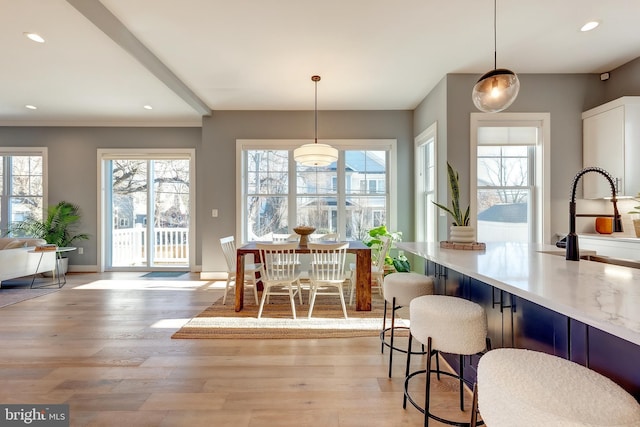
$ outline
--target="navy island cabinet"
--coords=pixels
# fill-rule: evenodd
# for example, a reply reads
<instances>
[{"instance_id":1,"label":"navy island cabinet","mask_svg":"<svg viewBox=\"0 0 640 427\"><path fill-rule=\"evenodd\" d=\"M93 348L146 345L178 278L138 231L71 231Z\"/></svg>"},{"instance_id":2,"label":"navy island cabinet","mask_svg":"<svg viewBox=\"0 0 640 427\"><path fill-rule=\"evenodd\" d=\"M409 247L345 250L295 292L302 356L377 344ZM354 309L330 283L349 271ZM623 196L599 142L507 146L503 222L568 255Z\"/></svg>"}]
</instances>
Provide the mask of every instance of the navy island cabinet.
<instances>
[{"instance_id":1,"label":"navy island cabinet","mask_svg":"<svg viewBox=\"0 0 640 427\"><path fill-rule=\"evenodd\" d=\"M521 251L516 244L498 244L476 257L462 250L460 256L450 251L440 251L430 243L406 243L402 249L425 258L425 273L436 278L435 293L465 298L481 305L487 314L488 334L492 348L511 347L540 351L574 361L606 376L618 384L640 401L640 344L636 329L617 325L635 319L636 306L629 299L636 302L637 291L625 291L638 284L639 274L629 270L630 279L602 284L602 293L617 290L616 296L623 294L627 300L607 309L612 310L609 317L595 318L588 302L563 299L564 308L557 302L564 297L561 291L555 301L553 288L541 290L519 285L518 279L526 284L526 278L533 274L537 280L555 280L549 274L561 274L562 280L554 282L554 286L566 286L575 291L581 286L587 287L592 294L600 289L592 280L601 274L599 264L586 264L582 270L579 264L563 265L568 261L552 255L543 256L523 246ZM524 276L509 276L494 268L493 262L501 263L507 252L509 257L508 266L521 261L528 273ZM465 380L475 381L476 369L480 356L464 356L463 362ZM460 372L459 355L441 354L454 370ZM623 303L628 306L624 312L618 306ZM590 320L580 321L585 315ZM548 300L549 306L542 305ZM604 325L598 328L599 321ZM557 311L549 307L558 307Z\"/></svg>"},{"instance_id":2,"label":"navy island cabinet","mask_svg":"<svg viewBox=\"0 0 640 427\"><path fill-rule=\"evenodd\" d=\"M603 374L612 379L634 395L640 402L640 372L637 368L640 357L640 347L634 344L584 324L552 310L446 267L440 265L432 261L428 261L425 268L425 274L436 276L435 294L461 297L480 304L485 310L487 316L488 332L491 348L524 348L543 352L572 360ZM464 356L463 365L465 379L474 383L476 376L476 370L480 355ZM456 373L460 371L459 355L441 354Z\"/></svg>"}]
</instances>

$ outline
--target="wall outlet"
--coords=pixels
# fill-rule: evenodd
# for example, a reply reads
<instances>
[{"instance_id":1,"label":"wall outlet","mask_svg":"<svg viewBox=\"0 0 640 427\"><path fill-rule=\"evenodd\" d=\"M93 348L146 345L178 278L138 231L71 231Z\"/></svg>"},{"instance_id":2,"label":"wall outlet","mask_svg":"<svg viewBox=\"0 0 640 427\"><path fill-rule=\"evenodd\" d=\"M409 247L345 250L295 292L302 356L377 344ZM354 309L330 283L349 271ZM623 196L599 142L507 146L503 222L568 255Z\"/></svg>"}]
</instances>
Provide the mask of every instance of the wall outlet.
<instances>
[{"instance_id":1,"label":"wall outlet","mask_svg":"<svg viewBox=\"0 0 640 427\"><path fill-rule=\"evenodd\" d=\"M78 247L78 253L79 255L83 255L84 251L84 248L82 247Z\"/></svg>"},{"instance_id":2,"label":"wall outlet","mask_svg":"<svg viewBox=\"0 0 640 427\"><path fill-rule=\"evenodd\" d=\"M218 209L212 209L211 214L213 218L217 218L218 216Z\"/></svg>"}]
</instances>

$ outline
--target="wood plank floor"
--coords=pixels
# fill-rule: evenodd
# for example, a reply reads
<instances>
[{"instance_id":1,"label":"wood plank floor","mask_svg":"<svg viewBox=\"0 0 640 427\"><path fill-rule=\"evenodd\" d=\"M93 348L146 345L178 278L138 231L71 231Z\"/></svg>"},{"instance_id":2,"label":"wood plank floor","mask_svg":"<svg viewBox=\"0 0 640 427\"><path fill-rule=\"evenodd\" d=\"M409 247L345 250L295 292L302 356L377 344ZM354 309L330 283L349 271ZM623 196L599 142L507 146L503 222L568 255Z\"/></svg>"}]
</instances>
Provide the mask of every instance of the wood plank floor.
<instances>
[{"instance_id":1,"label":"wood plank floor","mask_svg":"<svg viewBox=\"0 0 640 427\"><path fill-rule=\"evenodd\" d=\"M387 378L388 352L381 355L379 338L296 340L171 340L171 335L185 322L222 296L223 282L198 281L196 275L185 275L176 279L142 279L140 273L106 273L102 274L68 274L68 284L59 291L0 309L0 404L40 404L69 403L72 426L279 426L367 427L423 425L422 415L409 404L406 410L401 407L405 357L396 352L393 379ZM457 410L457 389L449 380L435 383L434 406L444 416L466 420L470 413ZM424 386L424 379L415 381L417 397ZM413 357L415 369L424 364L424 357ZM442 424L431 421L429 425L438 426Z\"/></svg>"}]
</instances>

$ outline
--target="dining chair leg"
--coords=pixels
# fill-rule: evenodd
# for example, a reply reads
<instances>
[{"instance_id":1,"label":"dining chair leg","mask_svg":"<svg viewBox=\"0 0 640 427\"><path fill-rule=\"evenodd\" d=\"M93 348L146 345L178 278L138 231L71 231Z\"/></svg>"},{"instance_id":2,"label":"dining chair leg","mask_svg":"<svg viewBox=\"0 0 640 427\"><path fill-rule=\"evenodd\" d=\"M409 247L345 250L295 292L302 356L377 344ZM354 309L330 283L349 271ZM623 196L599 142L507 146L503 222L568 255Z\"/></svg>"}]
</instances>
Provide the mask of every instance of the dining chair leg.
<instances>
[{"instance_id":1,"label":"dining chair leg","mask_svg":"<svg viewBox=\"0 0 640 427\"><path fill-rule=\"evenodd\" d=\"M342 306L343 312L345 319L347 319L348 318L345 301L343 292L343 288L341 284L340 284L338 288Z\"/></svg>"},{"instance_id":2,"label":"dining chair leg","mask_svg":"<svg viewBox=\"0 0 640 427\"><path fill-rule=\"evenodd\" d=\"M294 320L296 319L296 315L295 302L293 288L293 284L289 284L288 288L289 290L289 294L292 311L293 318Z\"/></svg>"},{"instance_id":3,"label":"dining chair leg","mask_svg":"<svg viewBox=\"0 0 640 427\"><path fill-rule=\"evenodd\" d=\"M262 313L263 311L264 305L269 293L268 288L267 286L264 286L258 314L257 318L261 318Z\"/></svg>"},{"instance_id":4,"label":"dining chair leg","mask_svg":"<svg viewBox=\"0 0 640 427\"><path fill-rule=\"evenodd\" d=\"M351 272L350 283L350 291L349 306L353 305L354 293L356 285L356 279L357 279L355 270Z\"/></svg>"},{"instance_id":5,"label":"dining chair leg","mask_svg":"<svg viewBox=\"0 0 640 427\"><path fill-rule=\"evenodd\" d=\"M225 293L224 291L223 301L223 305L227 304L226 303L226 300L227 296L230 286L230 277L228 277L226 282Z\"/></svg>"},{"instance_id":6,"label":"dining chair leg","mask_svg":"<svg viewBox=\"0 0 640 427\"><path fill-rule=\"evenodd\" d=\"M301 283L299 279L296 280L297 285L299 300L301 305L303 305L302 288Z\"/></svg>"},{"instance_id":7,"label":"dining chair leg","mask_svg":"<svg viewBox=\"0 0 640 427\"><path fill-rule=\"evenodd\" d=\"M308 318L311 318L313 309L314 307L316 296L317 288L312 283L310 290L310 298L309 307Z\"/></svg>"}]
</instances>

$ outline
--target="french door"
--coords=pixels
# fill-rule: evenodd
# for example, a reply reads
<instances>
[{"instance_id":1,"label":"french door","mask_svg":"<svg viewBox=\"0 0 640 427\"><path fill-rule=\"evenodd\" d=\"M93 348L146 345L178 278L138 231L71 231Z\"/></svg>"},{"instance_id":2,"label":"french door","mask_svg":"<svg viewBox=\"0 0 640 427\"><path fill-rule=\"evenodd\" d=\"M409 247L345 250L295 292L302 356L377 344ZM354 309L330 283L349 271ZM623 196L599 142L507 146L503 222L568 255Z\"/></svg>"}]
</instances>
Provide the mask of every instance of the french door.
<instances>
[{"instance_id":1,"label":"french door","mask_svg":"<svg viewBox=\"0 0 640 427\"><path fill-rule=\"evenodd\" d=\"M193 243L191 226L193 218L193 157L191 153L160 150L155 152L135 152L123 151L103 153L102 160L103 196L102 200L103 260L105 270L168 269L190 269Z\"/></svg>"}]
</instances>

